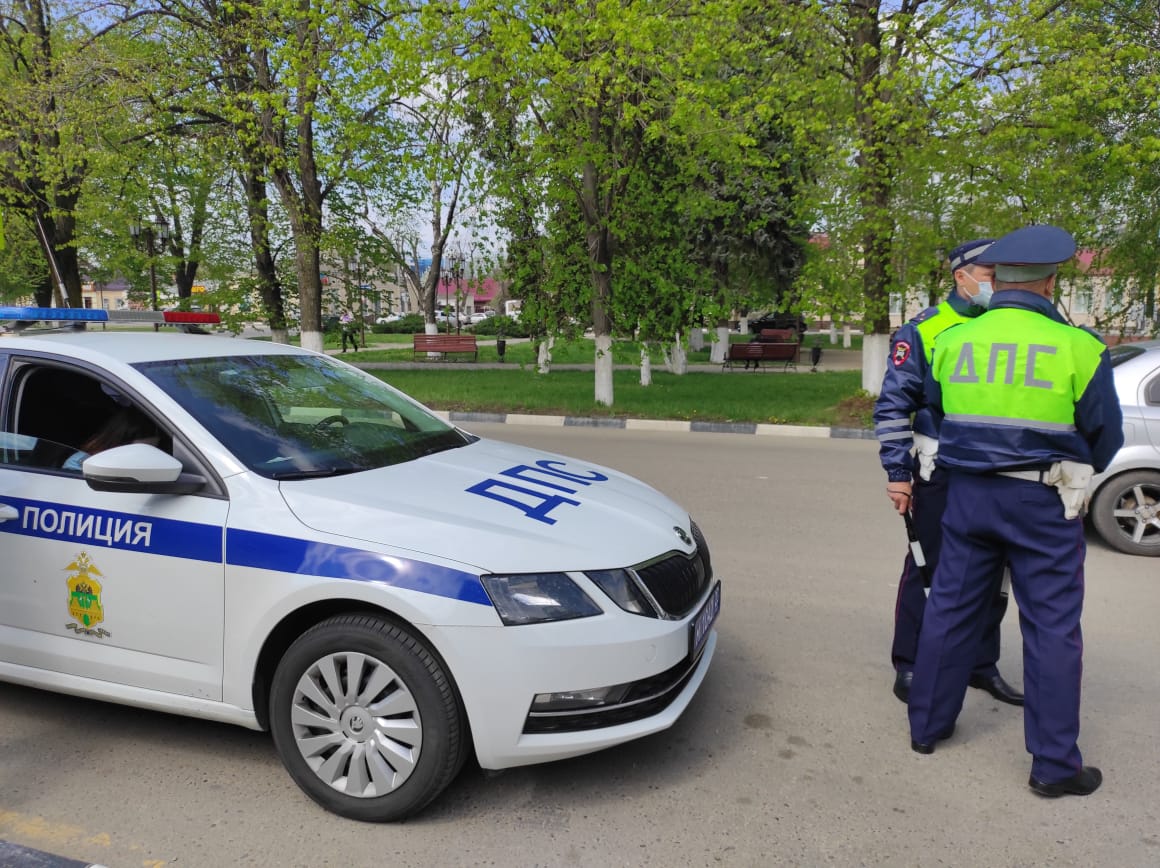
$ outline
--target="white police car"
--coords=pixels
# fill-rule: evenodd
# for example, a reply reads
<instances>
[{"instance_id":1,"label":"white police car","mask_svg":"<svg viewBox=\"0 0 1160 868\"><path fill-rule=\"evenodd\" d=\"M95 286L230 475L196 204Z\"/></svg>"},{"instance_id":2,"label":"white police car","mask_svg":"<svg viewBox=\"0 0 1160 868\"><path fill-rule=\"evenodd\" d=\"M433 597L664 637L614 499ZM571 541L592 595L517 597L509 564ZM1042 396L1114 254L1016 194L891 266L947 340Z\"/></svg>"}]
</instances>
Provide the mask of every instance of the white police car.
<instances>
[{"instance_id":1,"label":"white police car","mask_svg":"<svg viewBox=\"0 0 1160 868\"><path fill-rule=\"evenodd\" d=\"M472 748L483 768L496 769L581 755L672 726L700 687L714 654L720 594L704 539L685 511L649 487L614 470L469 435L375 378L331 358L283 345L214 336L72 330L0 339L0 527L5 567L0 573L0 680L269 730L293 779L319 804L346 817L383 821L414 814L448 786ZM104 321L105 311L3 308L0 321ZM209 321L204 314L164 313L169 323Z\"/></svg>"}]
</instances>

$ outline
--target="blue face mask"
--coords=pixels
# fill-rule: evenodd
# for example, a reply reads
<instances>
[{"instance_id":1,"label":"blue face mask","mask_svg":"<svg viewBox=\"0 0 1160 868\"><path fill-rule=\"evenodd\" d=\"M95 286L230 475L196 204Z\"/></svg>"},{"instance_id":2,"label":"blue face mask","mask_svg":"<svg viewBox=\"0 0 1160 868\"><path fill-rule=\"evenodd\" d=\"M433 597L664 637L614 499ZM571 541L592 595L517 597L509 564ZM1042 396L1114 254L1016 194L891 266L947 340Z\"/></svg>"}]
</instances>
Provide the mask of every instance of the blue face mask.
<instances>
[{"instance_id":1,"label":"blue face mask","mask_svg":"<svg viewBox=\"0 0 1160 868\"><path fill-rule=\"evenodd\" d=\"M969 279L977 284L977 293L968 300L974 305L986 309L988 308L993 294L993 289L990 281L977 281L973 276L968 273L964 272Z\"/></svg>"}]
</instances>

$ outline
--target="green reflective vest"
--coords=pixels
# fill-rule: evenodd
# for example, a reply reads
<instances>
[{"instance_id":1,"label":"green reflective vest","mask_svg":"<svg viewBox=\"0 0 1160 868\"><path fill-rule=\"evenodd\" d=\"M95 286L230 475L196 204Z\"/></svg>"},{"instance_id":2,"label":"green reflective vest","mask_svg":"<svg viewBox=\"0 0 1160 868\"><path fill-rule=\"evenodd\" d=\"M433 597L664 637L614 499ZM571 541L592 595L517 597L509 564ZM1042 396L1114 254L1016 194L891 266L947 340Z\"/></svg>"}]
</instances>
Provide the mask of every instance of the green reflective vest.
<instances>
[{"instance_id":1,"label":"green reflective vest","mask_svg":"<svg viewBox=\"0 0 1160 868\"><path fill-rule=\"evenodd\" d=\"M949 302L944 300L936 307L936 312L926 319L916 324L915 327L921 339L926 362L929 368L932 361L935 339L944 331L952 326L968 321L973 318L959 313Z\"/></svg>"},{"instance_id":2,"label":"green reflective vest","mask_svg":"<svg viewBox=\"0 0 1160 868\"><path fill-rule=\"evenodd\" d=\"M1002 307L963 324L940 337L931 372L942 389L942 406L946 419L1027 427L1053 431L1074 430L1075 406L1097 370L1104 347L1100 340L1087 332L1053 320L1034 311Z\"/></svg>"}]
</instances>

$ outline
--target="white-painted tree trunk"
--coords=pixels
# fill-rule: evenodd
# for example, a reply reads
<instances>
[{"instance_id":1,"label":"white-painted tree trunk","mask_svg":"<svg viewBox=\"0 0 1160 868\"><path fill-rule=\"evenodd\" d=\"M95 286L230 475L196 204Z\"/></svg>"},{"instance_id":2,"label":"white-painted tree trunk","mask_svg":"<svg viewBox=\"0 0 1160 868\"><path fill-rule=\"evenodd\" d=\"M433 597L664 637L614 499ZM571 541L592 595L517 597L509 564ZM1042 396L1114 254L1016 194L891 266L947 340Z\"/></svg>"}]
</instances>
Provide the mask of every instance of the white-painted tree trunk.
<instances>
[{"instance_id":1,"label":"white-painted tree trunk","mask_svg":"<svg viewBox=\"0 0 1160 868\"><path fill-rule=\"evenodd\" d=\"M552 349L554 345L554 335L548 337L539 344L537 364L537 371L541 374L546 374L550 372L552 359Z\"/></svg>"},{"instance_id":2,"label":"white-painted tree trunk","mask_svg":"<svg viewBox=\"0 0 1160 868\"><path fill-rule=\"evenodd\" d=\"M719 325L716 329L716 339L711 348L710 361L713 363L723 364L726 359L727 350L730 335L728 325Z\"/></svg>"},{"instance_id":3,"label":"white-painted tree trunk","mask_svg":"<svg viewBox=\"0 0 1160 868\"><path fill-rule=\"evenodd\" d=\"M889 335L872 334L864 336L862 354L862 388L872 395L877 396L880 392L885 373L890 343Z\"/></svg>"},{"instance_id":4,"label":"white-painted tree trunk","mask_svg":"<svg viewBox=\"0 0 1160 868\"><path fill-rule=\"evenodd\" d=\"M852 334L850 324L845 324L843 327L843 348L848 349L852 348Z\"/></svg>"},{"instance_id":5,"label":"white-painted tree trunk","mask_svg":"<svg viewBox=\"0 0 1160 868\"><path fill-rule=\"evenodd\" d=\"M688 357L684 345L682 333L677 332L672 347L671 357L666 352L666 360L668 363L668 370L677 375L683 375L688 373ZM694 330L699 333L699 329Z\"/></svg>"},{"instance_id":6,"label":"white-painted tree trunk","mask_svg":"<svg viewBox=\"0 0 1160 868\"><path fill-rule=\"evenodd\" d=\"M704 349L705 343L703 329L699 326L694 326L689 333L689 346L692 351L700 351Z\"/></svg>"},{"instance_id":7,"label":"white-painted tree trunk","mask_svg":"<svg viewBox=\"0 0 1160 868\"><path fill-rule=\"evenodd\" d=\"M837 344L837 327L835 321L831 321L829 332L829 338L831 344Z\"/></svg>"},{"instance_id":8,"label":"white-painted tree trunk","mask_svg":"<svg viewBox=\"0 0 1160 868\"><path fill-rule=\"evenodd\" d=\"M311 350L320 353L324 351L324 334L320 331L302 331L300 334L300 344L303 349Z\"/></svg>"},{"instance_id":9,"label":"white-painted tree trunk","mask_svg":"<svg viewBox=\"0 0 1160 868\"><path fill-rule=\"evenodd\" d=\"M424 323L424 334L439 334L439 328L438 323L433 321ZM441 354L437 352L427 352L427 359L438 359Z\"/></svg>"},{"instance_id":10,"label":"white-painted tree trunk","mask_svg":"<svg viewBox=\"0 0 1160 868\"><path fill-rule=\"evenodd\" d=\"M642 342L640 351L641 355L640 372L640 385L649 387L652 383L652 375L651 360L647 343ZM666 361L667 359L667 351L666 353Z\"/></svg>"},{"instance_id":11,"label":"white-painted tree trunk","mask_svg":"<svg viewBox=\"0 0 1160 868\"><path fill-rule=\"evenodd\" d=\"M613 375L613 359L611 349L611 335L596 335L595 340L595 373L594 398L596 403L611 407L614 402Z\"/></svg>"},{"instance_id":12,"label":"white-painted tree trunk","mask_svg":"<svg viewBox=\"0 0 1160 868\"><path fill-rule=\"evenodd\" d=\"M278 329L271 329L271 340L273 343L284 344L289 344L289 331L285 328L280 328Z\"/></svg>"}]
</instances>

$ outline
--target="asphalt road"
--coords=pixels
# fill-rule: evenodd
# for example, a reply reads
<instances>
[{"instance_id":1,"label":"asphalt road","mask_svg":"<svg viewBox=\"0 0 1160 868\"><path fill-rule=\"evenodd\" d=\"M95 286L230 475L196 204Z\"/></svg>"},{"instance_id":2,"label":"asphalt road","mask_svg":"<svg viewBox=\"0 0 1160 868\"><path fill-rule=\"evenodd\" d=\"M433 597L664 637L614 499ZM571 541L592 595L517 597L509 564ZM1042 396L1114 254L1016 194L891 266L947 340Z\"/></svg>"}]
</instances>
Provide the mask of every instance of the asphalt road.
<instances>
[{"instance_id":1,"label":"asphalt road","mask_svg":"<svg viewBox=\"0 0 1160 868\"><path fill-rule=\"evenodd\" d=\"M415 820L391 827L359 824L328 815L301 795L284 772L266 735L235 728L0 685L0 839L108 866L564 866L1152 866L1160 864L1160 675L1156 613L1160 608L1160 563L1115 553L1089 537L1082 749L1106 773L1103 788L1088 799L1043 800L1029 791L1021 712L971 690L954 737L929 757L911 752L904 708L892 695L889 650L895 583L905 544L902 522L890 511L871 442L782 437L478 425L474 431L608 464L648 480L687 506L705 531L725 590L717 657L699 696L673 730L578 760L487 775L470 765L435 804ZM1015 606L1004 625L1003 675L1022 683Z\"/></svg>"}]
</instances>

